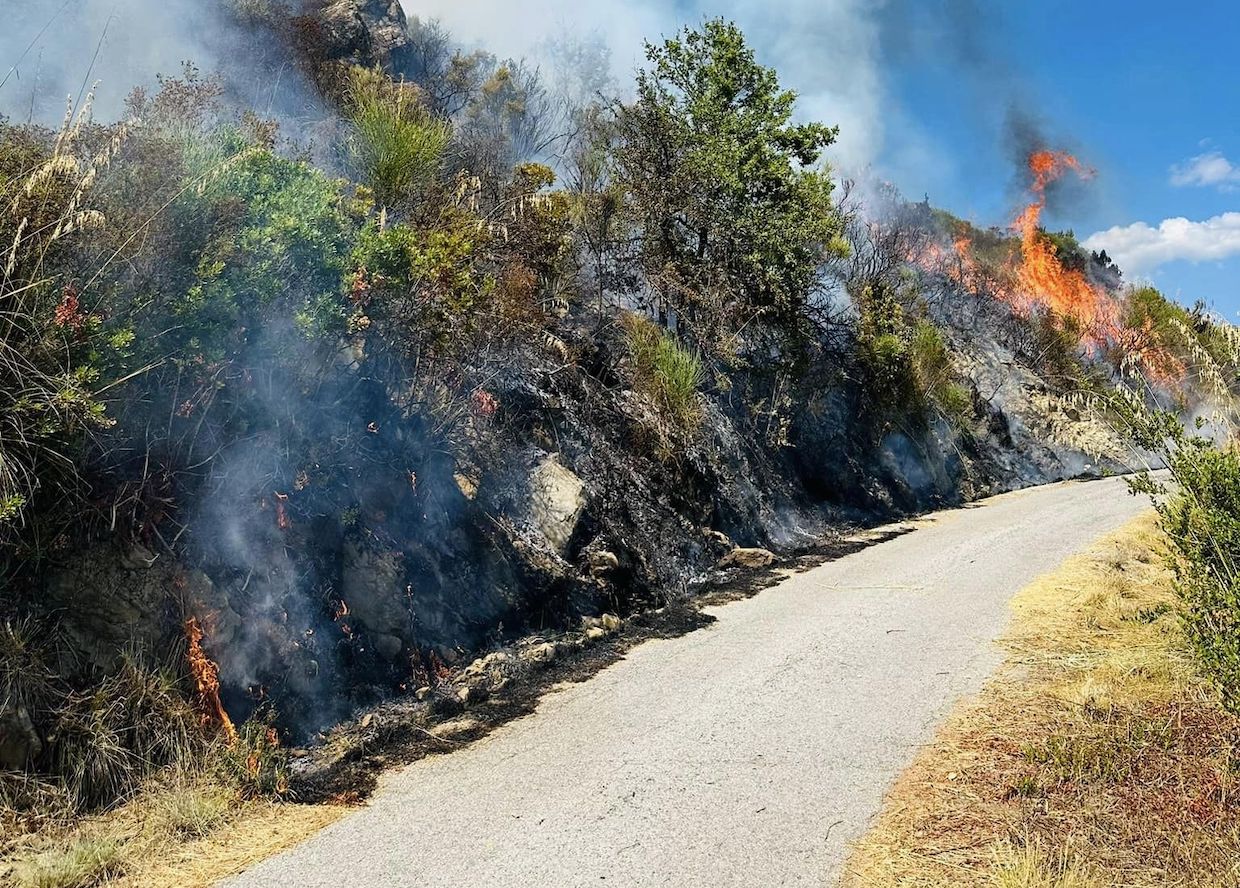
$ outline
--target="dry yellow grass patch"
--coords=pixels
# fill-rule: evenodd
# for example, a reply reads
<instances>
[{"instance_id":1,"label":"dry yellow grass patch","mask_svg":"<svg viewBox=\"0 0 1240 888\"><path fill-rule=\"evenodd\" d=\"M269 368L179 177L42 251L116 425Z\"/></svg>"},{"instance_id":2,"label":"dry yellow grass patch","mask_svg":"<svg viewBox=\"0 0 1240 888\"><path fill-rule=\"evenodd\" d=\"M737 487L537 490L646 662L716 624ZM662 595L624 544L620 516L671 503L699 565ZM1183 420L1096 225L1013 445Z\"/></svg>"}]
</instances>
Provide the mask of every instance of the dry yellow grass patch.
<instances>
[{"instance_id":1,"label":"dry yellow grass patch","mask_svg":"<svg viewBox=\"0 0 1240 888\"><path fill-rule=\"evenodd\" d=\"M891 791L873 829L856 847L843 881L850 888L981 886L1001 888L1149 888L1156 886L1240 887L1240 719L1223 712L1210 688L1197 676L1180 632L1170 575L1161 562L1158 532L1152 515L1139 519L1025 589L1014 602L1014 622L1003 642L1009 656L1004 667L977 698L962 705Z\"/></svg>"},{"instance_id":2,"label":"dry yellow grass patch","mask_svg":"<svg viewBox=\"0 0 1240 888\"><path fill-rule=\"evenodd\" d=\"M350 809L337 805L304 805L240 799L236 791L211 780L166 774L129 802L112 811L7 841L0 857L0 884L44 888L84 888L88 885L131 888L203 888L290 847L343 816Z\"/></svg>"}]
</instances>

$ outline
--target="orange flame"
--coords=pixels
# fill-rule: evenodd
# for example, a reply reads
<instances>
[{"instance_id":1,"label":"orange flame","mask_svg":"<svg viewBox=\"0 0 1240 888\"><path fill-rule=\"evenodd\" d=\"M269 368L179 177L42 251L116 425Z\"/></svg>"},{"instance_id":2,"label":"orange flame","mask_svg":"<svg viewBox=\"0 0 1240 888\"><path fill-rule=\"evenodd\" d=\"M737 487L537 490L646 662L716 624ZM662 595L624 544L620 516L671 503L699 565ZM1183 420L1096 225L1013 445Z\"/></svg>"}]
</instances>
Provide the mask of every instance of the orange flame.
<instances>
[{"instance_id":1,"label":"orange flame","mask_svg":"<svg viewBox=\"0 0 1240 888\"><path fill-rule=\"evenodd\" d=\"M219 692L218 665L206 655L201 646L204 633L196 617L191 617L183 624L188 644L187 657L200 699L205 711L203 715L204 724L217 723L230 744L237 740L237 732L221 701Z\"/></svg>"},{"instance_id":2,"label":"orange flame","mask_svg":"<svg viewBox=\"0 0 1240 888\"><path fill-rule=\"evenodd\" d=\"M1019 215L1012 226L1021 236L1021 261L1016 270L1018 298L1014 307L1024 311L1039 307L1050 308L1057 316L1075 319L1081 326L1087 343L1096 348L1113 337L1120 327L1118 304L1105 290L1090 283L1079 270L1064 268L1058 257L1055 246L1042 235L1039 226L1042 213L1046 205L1046 190L1050 184L1071 171L1084 178L1093 174L1069 153L1042 150L1034 153L1029 157L1029 170L1033 177L1031 189L1034 200Z\"/></svg>"},{"instance_id":3,"label":"orange flame","mask_svg":"<svg viewBox=\"0 0 1240 888\"><path fill-rule=\"evenodd\" d=\"M281 530L287 530L293 525L287 513L286 503L288 499L288 495L274 492L276 503L276 517L277 527Z\"/></svg>"},{"instance_id":4,"label":"orange flame","mask_svg":"<svg viewBox=\"0 0 1240 888\"><path fill-rule=\"evenodd\" d=\"M1018 215L1011 226L1020 236L1020 258L999 273L999 279L987 274L974 255L974 245L967 235L956 238L950 251L940 244L929 244L923 254L912 259L924 268L942 275L974 293L989 293L1025 316L1039 309L1049 310L1055 318L1070 319L1080 325L1082 343L1094 351L1117 345L1127 361L1140 367L1151 380L1167 386L1184 378L1184 365L1159 343L1150 323L1142 329L1126 328L1120 301L1105 288L1091 283L1081 271L1064 266L1053 243L1040 230L1041 217L1046 207L1046 191L1052 183L1070 172L1087 179L1094 173L1066 151L1039 150L1028 157L1032 201Z\"/></svg>"}]
</instances>

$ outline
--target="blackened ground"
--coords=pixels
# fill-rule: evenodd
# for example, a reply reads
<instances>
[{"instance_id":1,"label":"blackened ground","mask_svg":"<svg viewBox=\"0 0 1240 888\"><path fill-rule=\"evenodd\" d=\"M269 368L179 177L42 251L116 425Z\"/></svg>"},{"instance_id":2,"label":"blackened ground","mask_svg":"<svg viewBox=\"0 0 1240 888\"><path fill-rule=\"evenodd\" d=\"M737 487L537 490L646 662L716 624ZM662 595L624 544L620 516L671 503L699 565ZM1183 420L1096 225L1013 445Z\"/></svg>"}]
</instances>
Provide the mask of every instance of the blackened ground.
<instances>
[{"instance_id":1,"label":"blackened ground","mask_svg":"<svg viewBox=\"0 0 1240 888\"><path fill-rule=\"evenodd\" d=\"M525 641L525 645L553 644L559 653L547 664L525 659L513 648L492 652L511 657L501 692L487 693L476 702L469 701L471 694L463 688L485 688L485 681L461 675L449 676L423 701L409 696L358 713L310 747L294 751L293 791L297 801L307 803L331 801L359 802L369 795L383 770L428 756L453 751L486 735L504 723L532 712L543 694L560 683L584 681L621 658L635 646L653 638L675 638L708 625L716 619L702 612L701 608L753 596L792 573L798 573L908 532L909 526L896 525L819 542L794 555L785 556L764 569L719 571L693 596L682 596L662 608L635 613L616 632L588 641L582 632Z\"/></svg>"}]
</instances>

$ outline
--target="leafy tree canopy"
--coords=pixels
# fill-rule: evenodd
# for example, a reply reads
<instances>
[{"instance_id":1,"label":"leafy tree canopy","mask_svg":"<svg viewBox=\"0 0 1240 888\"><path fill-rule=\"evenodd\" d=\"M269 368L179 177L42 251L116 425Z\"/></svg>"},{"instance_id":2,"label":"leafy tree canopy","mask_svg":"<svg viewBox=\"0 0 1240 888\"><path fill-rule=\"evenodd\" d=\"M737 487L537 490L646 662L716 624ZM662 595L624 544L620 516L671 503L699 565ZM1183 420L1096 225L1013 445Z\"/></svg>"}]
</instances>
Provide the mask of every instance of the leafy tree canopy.
<instances>
[{"instance_id":1,"label":"leafy tree canopy","mask_svg":"<svg viewBox=\"0 0 1240 888\"><path fill-rule=\"evenodd\" d=\"M633 212L644 231L643 250L649 275L671 304L701 323L717 320L710 311L738 304L785 314L804 304L827 250L839 250L841 225L831 201L832 184L825 170L815 167L823 149L835 140L837 129L817 123L792 123L796 94L781 88L775 71L759 64L738 26L717 18L657 45L646 44L650 68L638 75L636 101L618 109L620 144L616 154L617 179L626 188Z\"/></svg>"}]
</instances>

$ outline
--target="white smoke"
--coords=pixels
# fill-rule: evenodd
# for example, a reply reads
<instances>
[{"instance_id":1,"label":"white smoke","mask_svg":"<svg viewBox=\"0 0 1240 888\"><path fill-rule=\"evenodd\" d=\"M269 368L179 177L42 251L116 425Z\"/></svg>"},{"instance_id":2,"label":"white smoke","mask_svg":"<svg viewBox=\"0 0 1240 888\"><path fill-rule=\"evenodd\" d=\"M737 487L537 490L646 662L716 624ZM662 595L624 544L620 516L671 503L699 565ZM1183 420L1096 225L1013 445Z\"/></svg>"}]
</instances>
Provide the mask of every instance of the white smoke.
<instances>
[{"instance_id":1,"label":"white smoke","mask_svg":"<svg viewBox=\"0 0 1240 888\"><path fill-rule=\"evenodd\" d=\"M408 15L439 20L459 40L504 57L539 57L539 48L549 35L568 33L584 39L599 38L610 48L617 82L627 85L643 59L643 40L656 40L713 15L737 21L758 51L760 62L779 69L782 82L800 94L799 117L839 126L842 134L830 153L832 163L845 171L860 171L874 162L885 144L884 115L890 111L881 70L880 13L886 3L869 0L785 0L779 3L761 3L754 0L722 0L707 7L702 3L680 5L650 0L536 0L520 4L495 0L402 0Z\"/></svg>"},{"instance_id":2,"label":"white smoke","mask_svg":"<svg viewBox=\"0 0 1240 888\"><path fill-rule=\"evenodd\" d=\"M124 99L135 86L152 86L157 74L177 75L188 60L207 72L215 67L221 34L217 0L4 0L0 35L0 112L14 121L34 120L53 124L63 114L67 97L77 98L99 81L95 102L97 120L117 119L122 113Z\"/></svg>"}]
</instances>

